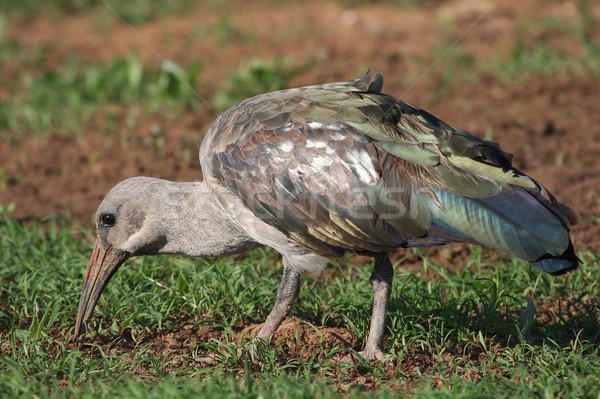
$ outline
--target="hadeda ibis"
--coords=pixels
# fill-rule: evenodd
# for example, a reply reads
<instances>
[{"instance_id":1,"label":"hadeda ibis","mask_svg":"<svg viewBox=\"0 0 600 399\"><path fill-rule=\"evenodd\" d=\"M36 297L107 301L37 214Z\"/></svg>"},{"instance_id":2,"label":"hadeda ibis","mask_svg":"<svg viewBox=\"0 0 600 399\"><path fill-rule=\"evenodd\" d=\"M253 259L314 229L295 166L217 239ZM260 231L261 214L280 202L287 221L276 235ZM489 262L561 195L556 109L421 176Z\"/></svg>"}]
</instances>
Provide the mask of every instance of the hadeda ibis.
<instances>
[{"instance_id":1,"label":"hadeda ibis","mask_svg":"<svg viewBox=\"0 0 600 399\"><path fill-rule=\"evenodd\" d=\"M309 86L259 95L246 99L222 114L206 134L199 152L204 181L179 183L147 177L134 177L117 184L103 199L96 213L97 238L79 305L75 333L80 335L111 275L131 256L177 253L205 257L235 254L260 245L270 246L282 255L283 276L273 307L257 337L267 340L275 332L298 296L300 274L321 271L329 260L350 251L375 257L372 279L374 298L369 336L361 354L367 359L382 358L386 311L394 273L387 254L398 248L431 247L453 242L479 243L528 261L546 273L561 274L579 266L569 235L570 226L577 222L577 213L557 201L543 186L511 165L511 156L495 144L454 128L424 111L382 92L383 75L369 73L352 81Z\"/></svg>"}]
</instances>

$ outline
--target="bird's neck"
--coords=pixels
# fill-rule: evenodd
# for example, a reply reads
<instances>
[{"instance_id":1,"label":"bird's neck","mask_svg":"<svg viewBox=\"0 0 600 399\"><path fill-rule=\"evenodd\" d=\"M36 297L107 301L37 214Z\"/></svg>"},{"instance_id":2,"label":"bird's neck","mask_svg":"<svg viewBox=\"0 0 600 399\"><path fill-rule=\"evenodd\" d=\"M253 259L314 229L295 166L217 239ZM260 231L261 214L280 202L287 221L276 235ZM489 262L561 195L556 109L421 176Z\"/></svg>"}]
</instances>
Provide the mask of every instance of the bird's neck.
<instances>
[{"instance_id":1,"label":"bird's neck","mask_svg":"<svg viewBox=\"0 0 600 399\"><path fill-rule=\"evenodd\" d=\"M165 204L165 211L161 218L162 229L166 236L166 245L161 248L159 253L163 254L176 253L192 256L221 256L241 253L258 245L245 234L235 221L221 206L208 186L205 182L197 182L181 183L169 182L166 187L164 200Z\"/></svg>"}]
</instances>

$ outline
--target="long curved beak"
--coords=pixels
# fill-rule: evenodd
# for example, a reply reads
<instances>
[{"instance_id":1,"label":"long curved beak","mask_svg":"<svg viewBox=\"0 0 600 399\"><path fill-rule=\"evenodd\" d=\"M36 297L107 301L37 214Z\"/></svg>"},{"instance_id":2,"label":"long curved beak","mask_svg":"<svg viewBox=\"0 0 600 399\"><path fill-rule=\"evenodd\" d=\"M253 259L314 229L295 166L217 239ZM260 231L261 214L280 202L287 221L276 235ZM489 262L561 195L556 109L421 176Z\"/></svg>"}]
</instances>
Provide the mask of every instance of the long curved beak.
<instances>
[{"instance_id":1,"label":"long curved beak","mask_svg":"<svg viewBox=\"0 0 600 399\"><path fill-rule=\"evenodd\" d=\"M96 241L93 253L91 257L79 304L75 330L75 337L83 334L84 324L90 317L95 307L104 288L114 273L124 262L130 256L127 253L116 249L112 247L105 247L99 237Z\"/></svg>"}]
</instances>

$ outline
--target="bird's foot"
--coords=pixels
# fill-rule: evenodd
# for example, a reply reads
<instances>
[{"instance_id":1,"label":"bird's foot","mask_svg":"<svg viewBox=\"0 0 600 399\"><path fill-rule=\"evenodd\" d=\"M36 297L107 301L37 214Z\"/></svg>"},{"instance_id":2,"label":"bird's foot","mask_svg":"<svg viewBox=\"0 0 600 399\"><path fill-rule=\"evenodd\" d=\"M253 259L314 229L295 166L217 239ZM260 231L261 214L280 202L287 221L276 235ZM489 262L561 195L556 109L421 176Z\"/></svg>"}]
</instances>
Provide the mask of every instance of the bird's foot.
<instances>
[{"instance_id":1,"label":"bird's foot","mask_svg":"<svg viewBox=\"0 0 600 399\"><path fill-rule=\"evenodd\" d=\"M241 332L236 335L235 341L238 343L246 342L255 338L259 338L263 340L268 342L270 337L265 335L263 332L264 328L264 323L245 327Z\"/></svg>"},{"instance_id":2,"label":"bird's foot","mask_svg":"<svg viewBox=\"0 0 600 399\"><path fill-rule=\"evenodd\" d=\"M366 360L368 361L373 360L377 360L382 361L384 358L385 354L381 349L377 348L365 348L365 349L357 353L361 356Z\"/></svg>"},{"instance_id":3,"label":"bird's foot","mask_svg":"<svg viewBox=\"0 0 600 399\"><path fill-rule=\"evenodd\" d=\"M343 362L353 363L358 366L361 362L360 357L368 362L373 360L384 361L385 354L382 350L378 349L373 349L365 348L364 350L357 352L349 353L339 356L336 361Z\"/></svg>"}]
</instances>

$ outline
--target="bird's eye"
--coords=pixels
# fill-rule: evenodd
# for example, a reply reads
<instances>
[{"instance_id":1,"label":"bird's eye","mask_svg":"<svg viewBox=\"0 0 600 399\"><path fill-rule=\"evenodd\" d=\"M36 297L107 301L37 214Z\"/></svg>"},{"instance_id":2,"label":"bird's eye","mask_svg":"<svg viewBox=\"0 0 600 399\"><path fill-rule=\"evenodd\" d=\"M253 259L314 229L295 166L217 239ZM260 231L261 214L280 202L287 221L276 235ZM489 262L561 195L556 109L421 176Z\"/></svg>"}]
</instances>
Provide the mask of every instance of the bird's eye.
<instances>
[{"instance_id":1,"label":"bird's eye","mask_svg":"<svg viewBox=\"0 0 600 399\"><path fill-rule=\"evenodd\" d=\"M102 224L103 225L107 227L111 227L115 225L116 221L116 218L114 214L109 213L105 213L100 216L100 220Z\"/></svg>"}]
</instances>

